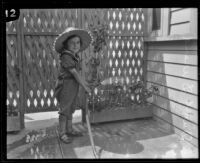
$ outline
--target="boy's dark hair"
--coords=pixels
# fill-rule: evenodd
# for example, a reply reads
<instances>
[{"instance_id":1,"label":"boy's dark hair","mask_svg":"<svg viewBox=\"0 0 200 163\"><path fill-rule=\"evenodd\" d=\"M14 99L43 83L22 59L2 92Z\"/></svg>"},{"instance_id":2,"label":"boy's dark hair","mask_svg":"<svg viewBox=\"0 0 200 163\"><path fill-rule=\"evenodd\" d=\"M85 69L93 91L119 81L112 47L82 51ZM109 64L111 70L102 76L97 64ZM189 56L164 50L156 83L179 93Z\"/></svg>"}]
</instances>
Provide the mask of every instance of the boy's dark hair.
<instances>
[{"instance_id":1,"label":"boy's dark hair","mask_svg":"<svg viewBox=\"0 0 200 163\"><path fill-rule=\"evenodd\" d=\"M72 35L68 37L63 43L63 45L67 45L66 44L68 41L69 40L74 37L79 37L80 39L80 45L82 45L82 41L80 37L77 35Z\"/></svg>"}]
</instances>

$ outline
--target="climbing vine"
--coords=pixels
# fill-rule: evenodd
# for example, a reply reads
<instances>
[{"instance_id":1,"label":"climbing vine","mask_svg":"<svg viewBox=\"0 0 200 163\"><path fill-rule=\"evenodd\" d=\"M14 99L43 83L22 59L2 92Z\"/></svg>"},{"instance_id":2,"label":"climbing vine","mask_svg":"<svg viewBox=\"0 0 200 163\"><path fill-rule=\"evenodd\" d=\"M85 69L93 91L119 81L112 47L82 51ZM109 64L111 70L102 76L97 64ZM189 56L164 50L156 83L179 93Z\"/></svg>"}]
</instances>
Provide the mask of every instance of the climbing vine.
<instances>
[{"instance_id":1,"label":"climbing vine","mask_svg":"<svg viewBox=\"0 0 200 163\"><path fill-rule=\"evenodd\" d=\"M92 41L93 50L92 54L87 64L88 67L87 80L90 83L96 83L100 82L100 76L99 73L101 68L102 70L102 66L100 58L102 58L104 54L104 49L107 45L107 39L108 35L107 30L108 32L108 26L104 24L100 24L100 23L97 25L91 24L89 25L89 29L93 37L93 43Z\"/></svg>"}]
</instances>

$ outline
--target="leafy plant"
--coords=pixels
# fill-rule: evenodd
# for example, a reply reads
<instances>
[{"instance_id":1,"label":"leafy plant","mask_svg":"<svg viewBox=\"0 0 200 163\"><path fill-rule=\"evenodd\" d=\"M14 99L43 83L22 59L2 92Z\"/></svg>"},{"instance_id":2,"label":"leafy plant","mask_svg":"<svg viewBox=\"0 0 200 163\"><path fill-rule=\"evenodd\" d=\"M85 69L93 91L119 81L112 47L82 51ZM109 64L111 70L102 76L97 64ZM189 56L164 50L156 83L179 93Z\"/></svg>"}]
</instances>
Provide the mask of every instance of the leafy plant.
<instances>
[{"instance_id":1,"label":"leafy plant","mask_svg":"<svg viewBox=\"0 0 200 163\"><path fill-rule=\"evenodd\" d=\"M106 39L107 40L108 35L107 30L108 32L108 25L102 24L97 25L95 26L94 24L90 24L89 26L89 30L91 31L93 37L93 41L92 44L94 48L94 53L98 53L103 50L104 46L105 47L107 43Z\"/></svg>"},{"instance_id":2,"label":"leafy plant","mask_svg":"<svg viewBox=\"0 0 200 163\"><path fill-rule=\"evenodd\" d=\"M145 86L143 82L141 81L139 81L135 83L130 86L129 89L131 93L138 94L140 93L140 98L139 98L137 102L136 100L136 104L142 104L146 103L146 100L151 97L152 97L153 94L158 94L159 92L159 91L158 87L157 87L153 85L151 85L151 87L149 89L145 88Z\"/></svg>"},{"instance_id":3,"label":"leafy plant","mask_svg":"<svg viewBox=\"0 0 200 163\"><path fill-rule=\"evenodd\" d=\"M101 64L100 55L102 55L102 52L107 44L108 30L108 26L105 24L99 22L98 25L91 24L89 25L89 29L93 37L93 41L92 43L93 49L93 53L89 60L86 64L88 67L88 71L86 77L87 78L86 80L90 83L98 83L100 80L100 70L102 65Z\"/></svg>"},{"instance_id":4,"label":"leafy plant","mask_svg":"<svg viewBox=\"0 0 200 163\"><path fill-rule=\"evenodd\" d=\"M159 90L157 86L151 85L151 87L147 89L142 81L139 81L129 86L128 89L129 93L134 94L140 94L139 99L135 100L132 100L123 90L123 89L122 85L118 84L113 84L109 85L106 89L103 90L108 92L108 96L104 93L103 97L96 95L97 96L91 95L89 98L89 108L92 112L93 110L97 111L101 111L105 109L116 107L120 107L122 106L126 107L130 106L134 104L141 105L146 104L147 99L153 96L153 94L158 94L159 92Z\"/></svg>"}]
</instances>

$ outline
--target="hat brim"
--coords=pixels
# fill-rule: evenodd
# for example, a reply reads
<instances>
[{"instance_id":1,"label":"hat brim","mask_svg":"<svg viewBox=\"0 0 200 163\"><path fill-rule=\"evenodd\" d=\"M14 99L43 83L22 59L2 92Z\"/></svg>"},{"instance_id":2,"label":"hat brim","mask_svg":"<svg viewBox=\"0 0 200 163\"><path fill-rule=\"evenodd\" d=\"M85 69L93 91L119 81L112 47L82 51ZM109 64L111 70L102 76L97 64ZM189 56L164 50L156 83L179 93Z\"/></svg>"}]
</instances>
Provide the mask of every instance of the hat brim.
<instances>
[{"instance_id":1,"label":"hat brim","mask_svg":"<svg viewBox=\"0 0 200 163\"><path fill-rule=\"evenodd\" d=\"M92 37L90 33L88 33L90 32L85 30L79 29L74 29L74 30L67 32L65 32L59 35L55 41L54 45L54 49L58 52L61 53L63 49L63 42L69 37L73 35L76 35L80 37L82 43L79 51L80 52L84 50L90 45L92 41Z\"/></svg>"}]
</instances>

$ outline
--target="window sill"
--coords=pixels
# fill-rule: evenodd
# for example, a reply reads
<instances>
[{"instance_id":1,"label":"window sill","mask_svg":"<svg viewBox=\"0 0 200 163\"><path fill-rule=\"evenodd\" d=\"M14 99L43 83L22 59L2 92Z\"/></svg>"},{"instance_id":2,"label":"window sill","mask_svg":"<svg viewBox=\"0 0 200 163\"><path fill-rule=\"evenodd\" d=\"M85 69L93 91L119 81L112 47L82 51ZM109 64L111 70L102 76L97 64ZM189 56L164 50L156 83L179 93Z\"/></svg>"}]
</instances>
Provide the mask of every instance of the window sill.
<instances>
[{"instance_id":1,"label":"window sill","mask_svg":"<svg viewBox=\"0 0 200 163\"><path fill-rule=\"evenodd\" d=\"M147 42L162 41L172 41L187 40L197 40L197 36L196 35L186 34L184 35L174 35L164 36L150 37L144 37L144 41Z\"/></svg>"}]
</instances>

